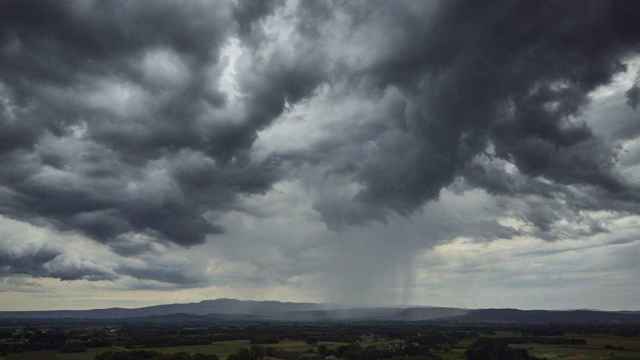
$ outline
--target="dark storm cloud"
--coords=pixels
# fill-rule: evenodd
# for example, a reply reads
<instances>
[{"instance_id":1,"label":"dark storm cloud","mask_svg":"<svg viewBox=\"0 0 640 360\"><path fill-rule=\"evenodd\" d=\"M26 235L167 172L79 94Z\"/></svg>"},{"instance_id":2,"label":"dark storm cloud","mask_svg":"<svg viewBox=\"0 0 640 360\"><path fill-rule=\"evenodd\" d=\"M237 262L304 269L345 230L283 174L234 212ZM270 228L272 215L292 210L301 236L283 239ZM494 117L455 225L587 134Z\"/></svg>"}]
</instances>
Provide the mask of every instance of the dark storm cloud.
<instances>
[{"instance_id":1,"label":"dark storm cloud","mask_svg":"<svg viewBox=\"0 0 640 360\"><path fill-rule=\"evenodd\" d=\"M71 262L63 260L63 253L58 249L46 248L30 248L17 250L0 248L0 278L12 274L20 274L29 275L35 277L51 277L58 278L62 280L77 280L81 279L92 280L111 280L115 279L115 275L98 267L87 264Z\"/></svg>"},{"instance_id":2,"label":"dark storm cloud","mask_svg":"<svg viewBox=\"0 0 640 360\"><path fill-rule=\"evenodd\" d=\"M60 252L52 249L35 249L32 252L24 254L12 254L7 251L7 249L4 249L0 254L0 262L3 273L20 273L35 274L44 273L42 265L52 260L60 254Z\"/></svg>"},{"instance_id":3,"label":"dark storm cloud","mask_svg":"<svg viewBox=\"0 0 640 360\"><path fill-rule=\"evenodd\" d=\"M627 99L628 104L635 110L640 102L640 87L636 84L630 88L626 93Z\"/></svg>"},{"instance_id":4,"label":"dark storm cloud","mask_svg":"<svg viewBox=\"0 0 640 360\"><path fill-rule=\"evenodd\" d=\"M609 158L613 156L608 149L584 144L593 138L587 125L572 120L588 100L587 94L597 87L608 83L616 72L623 70L622 57L636 50L640 36L640 26L627 14L638 10L633 2L607 4L600 2L544 2L538 3L504 1L487 4L454 3L441 9L434 23L419 22L420 14L406 14L406 18L398 18L398 24L408 24L406 42L397 44L390 58L384 58L372 68L369 74L385 85L402 86L420 110L407 119L413 136L419 139L394 172L379 172L388 163L374 163L377 168L363 170L362 179L367 186L361 197L376 203L391 204L402 210L419 206L424 200L436 197L441 188L447 185L472 158L492 143L498 157L512 161L520 171L530 176L544 176L563 184L587 184L600 187L613 194L629 189L627 185L611 171ZM403 186L392 186L403 178Z\"/></svg>"},{"instance_id":5,"label":"dark storm cloud","mask_svg":"<svg viewBox=\"0 0 640 360\"><path fill-rule=\"evenodd\" d=\"M250 1L238 1L233 10L233 14L239 25L239 33L244 36L249 35L254 29L255 25L254 24L263 17L270 14L276 5L280 5L284 2L280 0Z\"/></svg>"},{"instance_id":6,"label":"dark storm cloud","mask_svg":"<svg viewBox=\"0 0 640 360\"><path fill-rule=\"evenodd\" d=\"M320 1L293 3L283 1L14 1L0 3L0 163L12 165L0 168L0 214L16 219L82 233L108 246L116 254L136 260L180 246L202 245L208 235L224 233L219 216L239 208L238 197L265 193L280 179L301 178L309 186L314 209L333 230L390 219L394 214L409 215L440 196L444 188L482 188L497 198L511 198L490 217L432 225L432 243L462 236L486 239L512 237L523 233L496 220L500 214L521 219L536 228L534 235L550 240L565 235L554 226L559 218L586 226L565 236L601 233L607 228L579 214L581 210L611 210L640 214L640 191L618 172L618 139L601 139L580 117L594 91L625 70L623 60L638 53L640 44L639 3L632 1L495 1L488 4L469 1L420 2L399 0L362 2ZM292 150L256 156L255 141L279 116L320 96L328 92L326 109L347 99L377 104L345 118L343 125L326 129L331 139ZM140 263L123 263L101 276L122 276L195 286L207 283L184 265L146 259ZM51 268L62 256L44 252L24 259L25 268L20 270L14 257L4 256L5 271L73 279L94 275L74 275L75 265ZM234 63L233 85L228 84L229 47L242 53ZM637 84L627 92L628 105L637 106Z\"/></svg>"},{"instance_id":7,"label":"dark storm cloud","mask_svg":"<svg viewBox=\"0 0 640 360\"><path fill-rule=\"evenodd\" d=\"M231 207L237 194L265 192L280 175L270 158L257 164L246 155L258 132L283 111L286 101L294 103L307 95L322 80L312 60L289 59L289 63L281 63L278 55L261 57L257 64L250 63L238 83L242 95L241 104L230 110L228 95L216 85L224 65L220 58L222 48L236 31L244 32L273 9L272 4L248 2L184 2L174 1L108 2L6 1L0 5L0 97L2 108L0 115L0 159L7 165L0 170L0 184L9 190L0 195L0 207L5 215L21 220L47 222L65 230L78 230L97 240L122 244L121 239L134 234L142 234L182 245L202 244L206 235L224 231L215 222L215 213ZM137 247L116 246L121 253L129 249L139 254Z\"/></svg>"},{"instance_id":8,"label":"dark storm cloud","mask_svg":"<svg viewBox=\"0 0 640 360\"><path fill-rule=\"evenodd\" d=\"M367 140L376 144L376 152L351 160L346 168L341 161L337 166L350 172L364 188L353 200L377 209L368 211L365 205L354 207L359 214L342 215L343 220L361 224L366 217L380 218L381 206L403 214L411 213L430 200L437 199L441 190L451 184L459 176L469 175L467 168L475 158L491 148L495 158L509 161L526 177L541 177L560 187L587 187L600 194L600 199L625 199L632 203L640 201L638 189L616 173L617 147L596 138L589 126L579 119L592 91L611 82L614 75L625 71L624 58L637 54L640 44L640 27L630 14L640 10L635 1L606 3L596 1L540 2L499 1L488 4L465 1L442 2L436 6L399 1L375 3L374 7L352 5L340 10L350 17L352 34L371 33L368 46L375 49L365 61L337 66L340 77L347 77L355 90L365 89L372 95L395 87L401 91L404 102L383 126L379 124ZM320 211L328 210L327 219L337 214L327 203L318 205ZM511 187L498 190L518 197L518 190ZM361 38L347 34L344 42L348 44ZM492 191L504 183L484 183ZM354 140L343 137L344 144ZM381 26L390 31L378 31Z\"/></svg>"}]
</instances>

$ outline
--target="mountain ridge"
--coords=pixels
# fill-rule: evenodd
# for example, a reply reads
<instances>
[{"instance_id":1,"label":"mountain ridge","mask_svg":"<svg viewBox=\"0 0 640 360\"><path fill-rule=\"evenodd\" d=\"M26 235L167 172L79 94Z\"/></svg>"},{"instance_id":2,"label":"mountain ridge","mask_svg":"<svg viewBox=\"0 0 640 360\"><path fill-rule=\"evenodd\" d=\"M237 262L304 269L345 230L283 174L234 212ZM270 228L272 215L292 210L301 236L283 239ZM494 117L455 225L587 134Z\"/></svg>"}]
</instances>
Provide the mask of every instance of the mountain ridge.
<instances>
[{"instance_id":1,"label":"mountain ridge","mask_svg":"<svg viewBox=\"0 0 640 360\"><path fill-rule=\"evenodd\" d=\"M283 321L304 322L377 320L384 321L433 321L451 323L522 323L533 324L558 323L640 323L640 311L611 311L578 309L574 310L525 310L510 308L469 309L452 307L414 306L355 306L306 302L287 302L272 300L263 301L220 298L190 303L177 303L156 305L134 308L121 308L117 307L100 309L78 310L4 311L0 311L0 320L108 320L166 318L173 316L193 319L235 321Z\"/></svg>"}]
</instances>

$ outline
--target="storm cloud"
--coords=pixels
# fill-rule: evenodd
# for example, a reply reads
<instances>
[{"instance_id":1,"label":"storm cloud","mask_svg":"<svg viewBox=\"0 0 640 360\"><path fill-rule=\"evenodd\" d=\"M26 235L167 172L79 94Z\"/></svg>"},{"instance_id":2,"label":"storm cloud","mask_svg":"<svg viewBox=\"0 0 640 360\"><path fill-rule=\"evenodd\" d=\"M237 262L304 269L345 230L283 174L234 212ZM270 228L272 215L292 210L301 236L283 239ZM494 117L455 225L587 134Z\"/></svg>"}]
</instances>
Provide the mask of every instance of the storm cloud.
<instances>
[{"instance_id":1,"label":"storm cloud","mask_svg":"<svg viewBox=\"0 0 640 360\"><path fill-rule=\"evenodd\" d=\"M610 82L615 74L625 70L622 60L637 51L640 30L628 16L634 4L603 4L599 2L544 2L537 4L506 1L487 5L453 2L433 8L432 4L385 3L357 21L352 33L357 38L360 30L374 33L381 23L395 30L388 35L372 39L377 51L365 63L353 62L350 82L366 86L365 91L397 90L399 94L385 118L378 122L366 141L375 143L375 149L345 164L364 187L354 199L376 207L387 207L402 213L411 212L433 199L471 164L477 156L489 151L493 157L508 161L527 177L543 177L561 186L592 186L614 198L637 199L637 187L626 182L613 168L616 155L615 145L601 143L579 116L593 90Z\"/></svg>"},{"instance_id":2,"label":"storm cloud","mask_svg":"<svg viewBox=\"0 0 640 360\"><path fill-rule=\"evenodd\" d=\"M224 67L221 49L232 34L258 20L262 13L251 14L226 2L196 2L186 5L176 2L52 2L10 1L2 4L3 22L0 29L2 81L2 162L16 165L3 168L0 178L7 191L2 200L5 215L29 221L38 218L62 228L81 231L100 241L108 242L131 233L148 233L162 240L187 246L202 243L206 234L223 232L207 214L232 206L235 194L264 192L279 175L270 161L254 162L245 155L258 131L283 111L285 100L292 103L304 97L318 81L317 68L307 68L309 61L281 63L278 54L266 54L254 63L249 60L238 83L241 98L233 101L217 84Z\"/></svg>"},{"instance_id":3,"label":"storm cloud","mask_svg":"<svg viewBox=\"0 0 640 360\"><path fill-rule=\"evenodd\" d=\"M494 1L488 4L470 1L168 1L49 1L11 0L0 3L0 212L3 217L95 243L95 249L71 258L65 236L18 249L19 239L0 239L0 276L18 274L66 280L112 281L129 288L165 287L192 288L243 283L285 286L315 279L345 291L353 281L364 285L354 290L365 295L374 278L392 277L391 286L414 287L416 254L467 239L482 242L531 237L548 242L608 236L622 220L640 214L640 189L635 169L639 162L638 74L640 70L640 4L634 1ZM348 294L333 300L344 302L361 300ZM352 275L337 280L332 268ZM374 259L382 252L390 257L376 265Z\"/></svg>"}]
</instances>

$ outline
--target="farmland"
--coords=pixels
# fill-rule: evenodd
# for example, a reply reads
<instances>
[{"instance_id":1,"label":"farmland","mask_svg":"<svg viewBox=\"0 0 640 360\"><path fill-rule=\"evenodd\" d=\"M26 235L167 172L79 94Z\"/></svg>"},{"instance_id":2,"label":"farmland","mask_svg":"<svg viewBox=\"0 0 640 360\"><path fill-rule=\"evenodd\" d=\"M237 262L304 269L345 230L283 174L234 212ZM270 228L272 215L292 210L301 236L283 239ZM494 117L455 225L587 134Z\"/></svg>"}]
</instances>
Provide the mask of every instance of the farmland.
<instances>
[{"instance_id":1,"label":"farmland","mask_svg":"<svg viewBox=\"0 0 640 360\"><path fill-rule=\"evenodd\" d=\"M26 348L9 351L5 349L1 360L93 360L106 353L127 353L133 351L150 351L162 356L173 356L172 354L199 354L219 359L252 360L258 359L311 360L337 359L352 360L391 359L419 360L436 359L446 360L483 359L482 355L474 357L473 352L488 351L481 346L489 347L494 353L498 349L506 354L498 359L523 359L521 354L526 354L526 359L570 360L611 359L640 359L640 335L637 328L595 327L574 327L557 329L550 327L506 327L478 326L474 327L454 326L446 327L414 323L368 324L347 324L333 323L318 325L261 324L257 326L186 328L168 326L157 328L111 328L106 332L93 328L68 328L55 333L65 335L64 344L100 343L104 346L78 346L74 348L65 345L55 348L34 350ZM19 333L37 340L37 329L14 329L12 341ZM222 337L235 338L228 340L214 340ZM48 336L55 338L48 329ZM4 344L11 343L5 337Z\"/></svg>"}]
</instances>

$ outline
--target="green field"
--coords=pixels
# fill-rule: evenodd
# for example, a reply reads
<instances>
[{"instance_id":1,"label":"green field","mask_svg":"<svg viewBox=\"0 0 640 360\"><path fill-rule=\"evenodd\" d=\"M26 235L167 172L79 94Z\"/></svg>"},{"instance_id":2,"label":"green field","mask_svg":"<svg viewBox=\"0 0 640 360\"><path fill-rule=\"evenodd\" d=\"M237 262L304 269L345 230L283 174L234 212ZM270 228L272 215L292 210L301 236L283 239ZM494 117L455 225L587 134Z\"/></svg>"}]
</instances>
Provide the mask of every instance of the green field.
<instances>
[{"instance_id":1,"label":"green field","mask_svg":"<svg viewBox=\"0 0 640 360\"><path fill-rule=\"evenodd\" d=\"M179 346L171 347L157 347L143 348L146 350L152 350L164 353L176 353L180 352L210 354L214 354L223 359L243 348L251 346L249 340L218 341L208 345ZM0 360L93 360L96 355L105 352L112 350L127 350L123 348L105 348L94 348L82 353L62 353L51 351L44 351L28 352L17 354L12 354L4 358L0 357ZM273 347L288 351L303 352L315 347L302 341L283 341L277 344L263 345L266 347ZM346 344L345 343L331 342L319 342L318 345L324 345L330 348Z\"/></svg>"},{"instance_id":2,"label":"green field","mask_svg":"<svg viewBox=\"0 0 640 360\"><path fill-rule=\"evenodd\" d=\"M622 350L612 350L596 347L588 346L565 346L551 345L529 344L514 346L514 347L525 348L531 354L540 358L551 360L561 359L572 360L620 359L640 359L640 352L636 351Z\"/></svg>"},{"instance_id":3,"label":"green field","mask_svg":"<svg viewBox=\"0 0 640 360\"><path fill-rule=\"evenodd\" d=\"M584 345L560 345L526 344L511 345L515 347L528 349L530 354L543 359L554 360L585 360L618 359L623 360L640 359L640 337L623 337L607 335L584 335L572 334L565 337L584 339L588 342ZM223 359L242 348L252 346L248 340L219 341L208 345L144 348L146 349L166 353L186 352L191 353L214 354ZM83 353L66 354L50 351L28 352L10 355L0 360L93 360L97 354L111 350L126 350L122 348L95 348ZM465 350L476 340L473 338L467 338L446 351L436 352L444 360L465 360ZM287 340L276 344L265 345L265 347L272 347L290 351L304 352L317 346L301 341L291 341ZM363 345L381 345L399 340L378 340L374 342L364 342ZM334 348L347 343L329 342L321 342L317 345L324 345L330 348ZM515 333L495 334L495 337L513 337ZM420 360L418 356L413 360Z\"/></svg>"},{"instance_id":4,"label":"green field","mask_svg":"<svg viewBox=\"0 0 640 360\"><path fill-rule=\"evenodd\" d=\"M574 346L564 345L520 344L513 347L526 348L530 354L542 358L553 360L559 359L566 360L584 360L617 359L640 359L640 338L634 337L622 337L606 335L592 335L588 336L572 335L566 335L569 337L586 339L587 344ZM616 347L608 350L607 345Z\"/></svg>"},{"instance_id":5,"label":"green field","mask_svg":"<svg viewBox=\"0 0 640 360\"><path fill-rule=\"evenodd\" d=\"M244 347L248 347L250 345L248 340L236 340L234 341L226 341L216 342L209 345L178 346L172 347L144 348L147 350L152 350L164 353L172 353L183 352L209 354L216 354L222 359ZM82 360L93 360L96 355L105 352L112 350L127 350L123 348L93 348L83 353L61 353L49 351L27 352L19 354L12 354L2 360Z\"/></svg>"},{"instance_id":6,"label":"green field","mask_svg":"<svg viewBox=\"0 0 640 360\"><path fill-rule=\"evenodd\" d=\"M440 351L435 353L442 358L442 360L465 360L465 353L467 349L476 339L470 337L461 341L453 347L447 351Z\"/></svg>"},{"instance_id":7,"label":"green field","mask_svg":"<svg viewBox=\"0 0 640 360\"><path fill-rule=\"evenodd\" d=\"M587 345L559 345L525 344L511 345L512 347L527 349L530 354L542 359L553 360L613 360L617 359L624 360L640 360L640 337L625 337L606 335L582 335L574 334L565 336L571 338L586 339ZM465 353L466 349L474 339L466 339L448 351L437 353L445 360L461 360L465 359ZM514 333L506 333L502 334L497 334L493 337L511 337L515 335ZM613 346L617 349L607 349L606 346Z\"/></svg>"}]
</instances>

